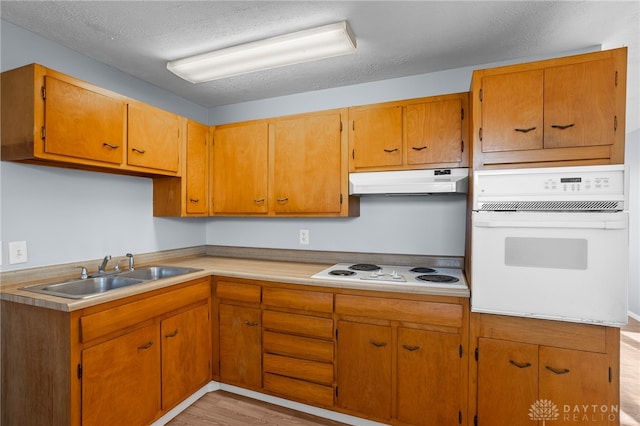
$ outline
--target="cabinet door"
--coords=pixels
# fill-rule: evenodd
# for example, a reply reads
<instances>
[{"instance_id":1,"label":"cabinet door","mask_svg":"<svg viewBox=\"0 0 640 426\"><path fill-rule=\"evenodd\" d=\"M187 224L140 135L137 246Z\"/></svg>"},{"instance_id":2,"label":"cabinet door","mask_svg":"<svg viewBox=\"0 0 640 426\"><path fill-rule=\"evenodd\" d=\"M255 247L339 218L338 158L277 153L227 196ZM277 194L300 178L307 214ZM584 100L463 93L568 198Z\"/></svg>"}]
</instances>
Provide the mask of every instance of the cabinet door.
<instances>
[{"instance_id":1,"label":"cabinet door","mask_svg":"<svg viewBox=\"0 0 640 426\"><path fill-rule=\"evenodd\" d=\"M619 413L603 412L602 407L609 411L613 403L609 391L611 387L609 380L609 366L606 354L541 346L539 352L539 400L549 400L556 405L559 416L554 420L553 425L573 424L610 425L608 415L613 414L616 420ZM569 412L564 411L569 406Z\"/></svg>"},{"instance_id":2,"label":"cabinet door","mask_svg":"<svg viewBox=\"0 0 640 426\"><path fill-rule=\"evenodd\" d=\"M261 311L257 308L250 308L224 304L219 304L220 348L220 375L223 382L255 389L261 387L261 355L262 351L261 338Z\"/></svg>"},{"instance_id":3,"label":"cabinet door","mask_svg":"<svg viewBox=\"0 0 640 426\"><path fill-rule=\"evenodd\" d=\"M244 125L216 128L214 133L213 156L213 163L211 172L212 198L212 213L267 213L268 207L267 191L268 173L268 128L265 122Z\"/></svg>"},{"instance_id":4,"label":"cabinet door","mask_svg":"<svg viewBox=\"0 0 640 426\"><path fill-rule=\"evenodd\" d=\"M480 337L478 347L478 425L491 425L530 426L532 422L528 415L531 407L538 399L538 346L536 345L490 339Z\"/></svg>"},{"instance_id":5,"label":"cabinet door","mask_svg":"<svg viewBox=\"0 0 640 426\"><path fill-rule=\"evenodd\" d=\"M462 363L459 351L460 340L457 334L412 329L400 327L398 331L397 382L397 418L403 422L414 425L439 425L456 424L462 409L463 384L461 380Z\"/></svg>"},{"instance_id":6,"label":"cabinet door","mask_svg":"<svg viewBox=\"0 0 640 426\"><path fill-rule=\"evenodd\" d=\"M161 321L162 355L162 406L163 410L169 409L207 383L211 377L211 347L209 313L209 305L207 304L184 312Z\"/></svg>"},{"instance_id":7,"label":"cabinet door","mask_svg":"<svg viewBox=\"0 0 640 426\"><path fill-rule=\"evenodd\" d=\"M274 212L279 213L341 213L342 146L341 141L341 114L337 113L312 115L291 119L278 120L273 124L275 136L274 187Z\"/></svg>"},{"instance_id":8,"label":"cabinet door","mask_svg":"<svg viewBox=\"0 0 640 426\"><path fill-rule=\"evenodd\" d=\"M193 121L188 121L187 126L186 149L186 212L189 214L206 214L208 211L208 188L209 170L208 166L209 160L208 146L209 132L209 127Z\"/></svg>"},{"instance_id":9,"label":"cabinet door","mask_svg":"<svg viewBox=\"0 0 640 426\"><path fill-rule=\"evenodd\" d=\"M352 160L355 169L369 167L392 166L399 166L403 164L402 139L402 106L397 106L366 109L351 108L349 113L351 122L351 135L353 142Z\"/></svg>"},{"instance_id":10,"label":"cabinet door","mask_svg":"<svg viewBox=\"0 0 640 426\"><path fill-rule=\"evenodd\" d=\"M124 419L128 425L140 425L149 424L160 411L160 350L158 326L153 324L116 338L86 349L82 353L82 425L111 425L122 424Z\"/></svg>"},{"instance_id":11,"label":"cabinet door","mask_svg":"<svg viewBox=\"0 0 640 426\"><path fill-rule=\"evenodd\" d=\"M543 70L532 70L528 71L490 76L482 78L482 88L481 92L482 112L481 143L483 152L543 149Z\"/></svg>"},{"instance_id":12,"label":"cabinet door","mask_svg":"<svg viewBox=\"0 0 640 426\"><path fill-rule=\"evenodd\" d=\"M544 69L544 148L555 148L603 145L610 145L614 143L615 131L614 123L615 111L616 76L614 61L611 57L607 59Z\"/></svg>"},{"instance_id":13,"label":"cabinet door","mask_svg":"<svg viewBox=\"0 0 640 426\"><path fill-rule=\"evenodd\" d=\"M340 407L378 419L388 420L391 416L391 408L392 386L391 380L392 342L392 335L390 326L373 325L344 321L338 321L337 357L337 403Z\"/></svg>"},{"instance_id":14,"label":"cabinet door","mask_svg":"<svg viewBox=\"0 0 640 426\"><path fill-rule=\"evenodd\" d=\"M128 106L128 144L127 161L129 165L168 171L177 173L179 169L180 131L180 117L175 114L142 103L132 102Z\"/></svg>"},{"instance_id":15,"label":"cabinet door","mask_svg":"<svg viewBox=\"0 0 640 426\"><path fill-rule=\"evenodd\" d=\"M462 103L460 99L454 100L407 105L406 110L406 124L407 134L406 138L407 164L411 165L458 162L462 161Z\"/></svg>"},{"instance_id":16,"label":"cabinet door","mask_svg":"<svg viewBox=\"0 0 640 426\"><path fill-rule=\"evenodd\" d=\"M126 105L123 101L106 96L49 76L45 76L46 97L45 102L45 141L44 148L47 153L118 164L122 164L124 157L124 121L126 109Z\"/></svg>"}]
</instances>

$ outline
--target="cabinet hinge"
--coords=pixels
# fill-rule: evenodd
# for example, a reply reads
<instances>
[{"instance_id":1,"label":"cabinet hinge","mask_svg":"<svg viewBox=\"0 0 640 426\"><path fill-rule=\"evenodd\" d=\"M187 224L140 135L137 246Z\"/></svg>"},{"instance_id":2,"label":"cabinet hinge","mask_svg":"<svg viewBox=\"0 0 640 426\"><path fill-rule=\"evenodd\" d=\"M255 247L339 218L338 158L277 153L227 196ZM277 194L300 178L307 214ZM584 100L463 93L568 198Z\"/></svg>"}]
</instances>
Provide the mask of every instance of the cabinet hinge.
<instances>
[{"instance_id":1,"label":"cabinet hinge","mask_svg":"<svg viewBox=\"0 0 640 426\"><path fill-rule=\"evenodd\" d=\"M343 124L341 120L340 122L340 127L339 129L341 133L343 130Z\"/></svg>"},{"instance_id":2,"label":"cabinet hinge","mask_svg":"<svg viewBox=\"0 0 640 426\"><path fill-rule=\"evenodd\" d=\"M610 366L608 369L608 377L609 383L612 383L613 376L612 373L612 369Z\"/></svg>"},{"instance_id":3,"label":"cabinet hinge","mask_svg":"<svg viewBox=\"0 0 640 426\"><path fill-rule=\"evenodd\" d=\"M355 130L355 119L352 123L352 130L356 131Z\"/></svg>"},{"instance_id":4,"label":"cabinet hinge","mask_svg":"<svg viewBox=\"0 0 640 426\"><path fill-rule=\"evenodd\" d=\"M83 365L79 364L77 366L77 378L80 379L82 378L82 366Z\"/></svg>"},{"instance_id":5,"label":"cabinet hinge","mask_svg":"<svg viewBox=\"0 0 640 426\"><path fill-rule=\"evenodd\" d=\"M44 86L42 86L41 89L41 96L44 101L46 98L46 90Z\"/></svg>"},{"instance_id":6,"label":"cabinet hinge","mask_svg":"<svg viewBox=\"0 0 640 426\"><path fill-rule=\"evenodd\" d=\"M464 152L464 142L462 139L461 144L461 152Z\"/></svg>"},{"instance_id":7,"label":"cabinet hinge","mask_svg":"<svg viewBox=\"0 0 640 426\"><path fill-rule=\"evenodd\" d=\"M340 197L340 203L342 206L343 200L343 196L341 192Z\"/></svg>"},{"instance_id":8,"label":"cabinet hinge","mask_svg":"<svg viewBox=\"0 0 640 426\"><path fill-rule=\"evenodd\" d=\"M459 424L462 424L462 413L463 412L459 411L458 416L458 420Z\"/></svg>"},{"instance_id":9,"label":"cabinet hinge","mask_svg":"<svg viewBox=\"0 0 640 426\"><path fill-rule=\"evenodd\" d=\"M616 69L615 74L615 87L619 86L618 85L618 72Z\"/></svg>"},{"instance_id":10,"label":"cabinet hinge","mask_svg":"<svg viewBox=\"0 0 640 426\"><path fill-rule=\"evenodd\" d=\"M478 349L476 346L474 353L475 362L476 361L478 361L479 353Z\"/></svg>"},{"instance_id":11,"label":"cabinet hinge","mask_svg":"<svg viewBox=\"0 0 640 426\"><path fill-rule=\"evenodd\" d=\"M355 149L353 149L352 152L352 159L355 159Z\"/></svg>"},{"instance_id":12,"label":"cabinet hinge","mask_svg":"<svg viewBox=\"0 0 640 426\"><path fill-rule=\"evenodd\" d=\"M617 116L614 116L614 132L617 131Z\"/></svg>"},{"instance_id":13,"label":"cabinet hinge","mask_svg":"<svg viewBox=\"0 0 640 426\"><path fill-rule=\"evenodd\" d=\"M337 340L338 338L338 329L335 330L335 336Z\"/></svg>"},{"instance_id":14,"label":"cabinet hinge","mask_svg":"<svg viewBox=\"0 0 640 426\"><path fill-rule=\"evenodd\" d=\"M474 426L477 426L478 424L478 419L476 414L474 417Z\"/></svg>"},{"instance_id":15,"label":"cabinet hinge","mask_svg":"<svg viewBox=\"0 0 640 426\"><path fill-rule=\"evenodd\" d=\"M479 140L482 141L482 128L480 128L478 134L479 136Z\"/></svg>"},{"instance_id":16,"label":"cabinet hinge","mask_svg":"<svg viewBox=\"0 0 640 426\"><path fill-rule=\"evenodd\" d=\"M338 396L338 387L336 386L335 391L335 395L337 399Z\"/></svg>"},{"instance_id":17,"label":"cabinet hinge","mask_svg":"<svg viewBox=\"0 0 640 426\"><path fill-rule=\"evenodd\" d=\"M459 357L462 358L463 354L463 346L461 345L459 345Z\"/></svg>"},{"instance_id":18,"label":"cabinet hinge","mask_svg":"<svg viewBox=\"0 0 640 426\"><path fill-rule=\"evenodd\" d=\"M45 140L46 136L46 131L44 126L42 127L41 128L41 139L44 140Z\"/></svg>"},{"instance_id":19,"label":"cabinet hinge","mask_svg":"<svg viewBox=\"0 0 640 426\"><path fill-rule=\"evenodd\" d=\"M461 120L464 120L464 108L461 108Z\"/></svg>"},{"instance_id":20,"label":"cabinet hinge","mask_svg":"<svg viewBox=\"0 0 640 426\"><path fill-rule=\"evenodd\" d=\"M479 91L479 101L482 102L483 100L483 91L481 88Z\"/></svg>"}]
</instances>

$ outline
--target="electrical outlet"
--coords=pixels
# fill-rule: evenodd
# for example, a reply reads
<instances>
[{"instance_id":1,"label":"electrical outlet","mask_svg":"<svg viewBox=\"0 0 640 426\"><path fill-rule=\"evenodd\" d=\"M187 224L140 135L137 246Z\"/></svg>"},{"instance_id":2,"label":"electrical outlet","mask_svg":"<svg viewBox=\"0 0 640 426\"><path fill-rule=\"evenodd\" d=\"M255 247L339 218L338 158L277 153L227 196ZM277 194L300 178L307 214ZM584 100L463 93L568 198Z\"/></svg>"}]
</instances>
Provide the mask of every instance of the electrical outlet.
<instances>
[{"instance_id":1,"label":"electrical outlet","mask_svg":"<svg viewBox=\"0 0 640 426\"><path fill-rule=\"evenodd\" d=\"M300 229L299 234L299 244L304 245L309 245L309 230L307 229Z\"/></svg>"},{"instance_id":2,"label":"electrical outlet","mask_svg":"<svg viewBox=\"0 0 640 426\"><path fill-rule=\"evenodd\" d=\"M8 243L9 249L9 264L24 263L28 261L27 250L27 241L15 241Z\"/></svg>"}]
</instances>

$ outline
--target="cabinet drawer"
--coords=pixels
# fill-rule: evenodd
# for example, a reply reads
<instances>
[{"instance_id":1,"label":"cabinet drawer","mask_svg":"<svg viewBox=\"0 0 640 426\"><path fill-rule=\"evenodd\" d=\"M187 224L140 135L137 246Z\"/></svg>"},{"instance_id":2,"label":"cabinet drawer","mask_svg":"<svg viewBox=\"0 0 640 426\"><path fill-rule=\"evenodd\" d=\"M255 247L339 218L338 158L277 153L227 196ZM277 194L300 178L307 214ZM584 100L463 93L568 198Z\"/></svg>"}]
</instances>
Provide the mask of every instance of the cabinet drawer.
<instances>
[{"instance_id":1,"label":"cabinet drawer","mask_svg":"<svg viewBox=\"0 0 640 426\"><path fill-rule=\"evenodd\" d=\"M261 299L261 287L258 285L226 281L217 281L216 286L216 296L221 299L225 299L251 303L260 303Z\"/></svg>"},{"instance_id":2,"label":"cabinet drawer","mask_svg":"<svg viewBox=\"0 0 640 426\"><path fill-rule=\"evenodd\" d=\"M333 320L331 319L271 311L265 310L263 313L263 326L265 330L275 330L303 335L331 339L333 336Z\"/></svg>"},{"instance_id":3,"label":"cabinet drawer","mask_svg":"<svg viewBox=\"0 0 640 426\"><path fill-rule=\"evenodd\" d=\"M333 294L322 292L274 288L267 287L263 289L263 303L270 306L276 307L280 307L327 313L333 313Z\"/></svg>"},{"instance_id":4,"label":"cabinet drawer","mask_svg":"<svg viewBox=\"0 0 640 426\"><path fill-rule=\"evenodd\" d=\"M333 407L333 387L318 384L267 373L264 376L264 388L269 391L280 394L292 399L308 402L315 405L326 407Z\"/></svg>"},{"instance_id":5,"label":"cabinet drawer","mask_svg":"<svg viewBox=\"0 0 640 426\"><path fill-rule=\"evenodd\" d=\"M326 362L333 362L334 350L334 343L329 341L272 332L265 331L263 335L263 347L265 352L290 356Z\"/></svg>"},{"instance_id":6,"label":"cabinet drawer","mask_svg":"<svg viewBox=\"0 0 640 426\"><path fill-rule=\"evenodd\" d=\"M336 295L336 306L335 310L337 314L349 315L392 320L417 322L461 328L463 315L462 306L457 304L381 298L347 295Z\"/></svg>"},{"instance_id":7,"label":"cabinet drawer","mask_svg":"<svg viewBox=\"0 0 640 426\"><path fill-rule=\"evenodd\" d=\"M325 363L271 354L264 354L263 359L263 367L265 373L271 373L328 385L333 384L333 373L334 369L332 363Z\"/></svg>"},{"instance_id":8,"label":"cabinet drawer","mask_svg":"<svg viewBox=\"0 0 640 426\"><path fill-rule=\"evenodd\" d=\"M203 300L207 300L210 296L210 286L208 278L193 285L154 296L85 316L80 318L80 334L82 342L87 342L94 339L139 323Z\"/></svg>"}]
</instances>

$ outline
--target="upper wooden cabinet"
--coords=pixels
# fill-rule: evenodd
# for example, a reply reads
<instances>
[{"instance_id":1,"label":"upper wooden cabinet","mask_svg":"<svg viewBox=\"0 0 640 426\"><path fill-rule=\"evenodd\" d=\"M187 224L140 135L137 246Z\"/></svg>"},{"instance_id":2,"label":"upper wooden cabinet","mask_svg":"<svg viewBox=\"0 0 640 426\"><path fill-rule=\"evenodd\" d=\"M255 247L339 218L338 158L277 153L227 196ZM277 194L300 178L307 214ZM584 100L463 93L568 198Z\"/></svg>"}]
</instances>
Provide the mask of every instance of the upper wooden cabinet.
<instances>
[{"instance_id":1,"label":"upper wooden cabinet","mask_svg":"<svg viewBox=\"0 0 640 426\"><path fill-rule=\"evenodd\" d=\"M472 82L474 167L497 166L512 167L516 164L526 163L526 167L533 166L592 164L618 164L624 162L625 111L626 93L626 48L523 64L475 71Z\"/></svg>"},{"instance_id":2,"label":"upper wooden cabinet","mask_svg":"<svg viewBox=\"0 0 640 426\"><path fill-rule=\"evenodd\" d=\"M266 214L268 210L268 159L269 145L268 126L265 121L257 121L215 127L214 135L212 168L210 173L211 199L210 211L212 215L225 214Z\"/></svg>"},{"instance_id":3,"label":"upper wooden cabinet","mask_svg":"<svg viewBox=\"0 0 640 426\"><path fill-rule=\"evenodd\" d=\"M342 124L346 117L346 109L342 109L218 126L214 133L213 154L211 178L211 204L210 211L212 215L320 216L346 216L359 214L357 201L348 197L347 136Z\"/></svg>"},{"instance_id":4,"label":"upper wooden cabinet","mask_svg":"<svg viewBox=\"0 0 640 426\"><path fill-rule=\"evenodd\" d=\"M179 176L180 126L181 117L144 104L39 65L33 64L2 73L2 159L63 167L148 176L162 175Z\"/></svg>"},{"instance_id":5,"label":"upper wooden cabinet","mask_svg":"<svg viewBox=\"0 0 640 426\"><path fill-rule=\"evenodd\" d=\"M130 101L128 105L128 138L127 165L170 172L178 175L181 143L181 131L180 127L182 118L177 115L140 102Z\"/></svg>"},{"instance_id":6,"label":"upper wooden cabinet","mask_svg":"<svg viewBox=\"0 0 640 426\"><path fill-rule=\"evenodd\" d=\"M184 145L182 143L183 151L180 156L186 160L181 163L181 172L182 178L172 177L166 177L154 178L153 183L154 216L207 216L209 212L209 177L210 151L212 128L206 125L188 119L184 120L182 133L186 135Z\"/></svg>"},{"instance_id":7,"label":"upper wooden cabinet","mask_svg":"<svg viewBox=\"0 0 640 426\"><path fill-rule=\"evenodd\" d=\"M350 171L418 169L445 167L463 167L468 165L469 150L468 137L468 92L455 94L353 107L349 108L350 138Z\"/></svg>"}]
</instances>

